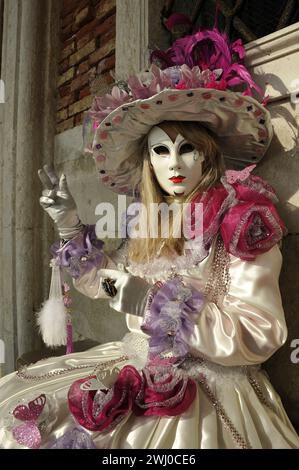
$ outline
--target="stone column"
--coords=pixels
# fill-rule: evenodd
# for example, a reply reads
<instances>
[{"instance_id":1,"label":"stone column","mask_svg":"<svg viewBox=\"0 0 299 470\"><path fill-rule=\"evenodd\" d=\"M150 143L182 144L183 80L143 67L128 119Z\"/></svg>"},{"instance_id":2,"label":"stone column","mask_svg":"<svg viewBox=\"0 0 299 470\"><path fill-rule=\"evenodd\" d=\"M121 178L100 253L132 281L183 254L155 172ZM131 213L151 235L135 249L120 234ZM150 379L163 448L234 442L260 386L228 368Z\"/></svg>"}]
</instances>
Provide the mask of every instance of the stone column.
<instances>
[{"instance_id":1,"label":"stone column","mask_svg":"<svg viewBox=\"0 0 299 470\"><path fill-rule=\"evenodd\" d=\"M168 46L169 36L160 23L160 12L163 6L161 0L116 0L116 79L125 79L129 75L140 71L148 66L149 49L157 47L164 49Z\"/></svg>"},{"instance_id":2,"label":"stone column","mask_svg":"<svg viewBox=\"0 0 299 470\"><path fill-rule=\"evenodd\" d=\"M48 0L44 2L37 0L5 0L4 5L3 38L1 76L5 83L6 101L3 107L2 144L0 150L1 172L1 215L2 219L1 234L1 262L0 337L5 341L6 361L4 369L6 373L14 369L15 359L20 355L39 346L40 340L35 324L35 314L47 293L49 282L49 260L48 249L51 237L51 229L47 219L43 214L38 201L40 186L36 171L46 161L51 161L54 151L56 59L56 40L58 36L59 13L60 0Z\"/></svg>"}]
</instances>

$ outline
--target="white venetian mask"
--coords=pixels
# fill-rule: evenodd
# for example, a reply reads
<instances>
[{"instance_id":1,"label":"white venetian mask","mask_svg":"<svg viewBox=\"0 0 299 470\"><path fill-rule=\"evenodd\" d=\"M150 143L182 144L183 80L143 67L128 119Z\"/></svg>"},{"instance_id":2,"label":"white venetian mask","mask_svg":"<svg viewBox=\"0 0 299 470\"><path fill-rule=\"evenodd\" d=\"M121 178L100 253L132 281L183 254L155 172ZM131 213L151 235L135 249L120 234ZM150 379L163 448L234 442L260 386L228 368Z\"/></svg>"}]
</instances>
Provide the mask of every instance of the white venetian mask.
<instances>
[{"instance_id":1,"label":"white venetian mask","mask_svg":"<svg viewBox=\"0 0 299 470\"><path fill-rule=\"evenodd\" d=\"M161 187L167 194L177 196L186 196L196 187L200 180L202 175L202 164L204 160L204 154L195 149L193 144L189 143L185 138L178 134L174 142L164 130L155 125L151 130L148 136L148 145L150 156L150 160L157 180Z\"/></svg>"}]
</instances>

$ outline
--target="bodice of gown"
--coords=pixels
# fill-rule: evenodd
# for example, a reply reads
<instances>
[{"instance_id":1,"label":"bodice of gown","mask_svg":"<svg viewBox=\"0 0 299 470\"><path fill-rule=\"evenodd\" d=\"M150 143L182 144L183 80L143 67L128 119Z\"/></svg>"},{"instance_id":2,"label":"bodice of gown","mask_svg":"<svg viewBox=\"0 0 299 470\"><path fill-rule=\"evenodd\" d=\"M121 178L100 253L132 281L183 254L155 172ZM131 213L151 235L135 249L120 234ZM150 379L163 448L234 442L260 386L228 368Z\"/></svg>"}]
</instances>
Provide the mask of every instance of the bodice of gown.
<instances>
[{"instance_id":1,"label":"bodice of gown","mask_svg":"<svg viewBox=\"0 0 299 470\"><path fill-rule=\"evenodd\" d=\"M211 361L227 366L258 364L268 359L277 349L283 345L287 337L287 330L278 282L282 263L282 257L279 247L276 245L269 250L257 256L254 260L246 261L229 254L229 269L230 283L226 294L216 303L207 300L199 315L194 329L194 333L189 339L190 353L195 356L200 355ZM123 260L116 257L113 261L119 269L127 269L131 274L143 277L152 285L157 281L167 281L174 268L176 273L181 275L185 283L204 293L205 286L210 273L215 253L215 240L208 254L199 264L195 265L191 262L189 256L182 256L178 267L175 263L169 262L168 266L164 263L160 264L160 272L154 264L134 266L134 270L130 265L124 266ZM126 316L127 325L130 331L143 334L142 329L143 318L128 314Z\"/></svg>"}]
</instances>

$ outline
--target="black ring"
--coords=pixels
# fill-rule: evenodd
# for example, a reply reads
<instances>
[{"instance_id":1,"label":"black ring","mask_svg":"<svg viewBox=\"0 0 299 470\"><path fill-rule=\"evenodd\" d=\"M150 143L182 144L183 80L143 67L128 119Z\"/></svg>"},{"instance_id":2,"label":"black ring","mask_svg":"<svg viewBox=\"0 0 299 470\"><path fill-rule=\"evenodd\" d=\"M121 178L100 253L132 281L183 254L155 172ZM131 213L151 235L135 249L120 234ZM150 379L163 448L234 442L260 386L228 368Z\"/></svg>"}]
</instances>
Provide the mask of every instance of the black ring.
<instances>
[{"instance_id":1,"label":"black ring","mask_svg":"<svg viewBox=\"0 0 299 470\"><path fill-rule=\"evenodd\" d=\"M116 296L117 292L117 290L115 286L114 285L116 281L115 279L107 278L105 278L102 282L102 286L107 295L108 295L111 297L112 297Z\"/></svg>"}]
</instances>

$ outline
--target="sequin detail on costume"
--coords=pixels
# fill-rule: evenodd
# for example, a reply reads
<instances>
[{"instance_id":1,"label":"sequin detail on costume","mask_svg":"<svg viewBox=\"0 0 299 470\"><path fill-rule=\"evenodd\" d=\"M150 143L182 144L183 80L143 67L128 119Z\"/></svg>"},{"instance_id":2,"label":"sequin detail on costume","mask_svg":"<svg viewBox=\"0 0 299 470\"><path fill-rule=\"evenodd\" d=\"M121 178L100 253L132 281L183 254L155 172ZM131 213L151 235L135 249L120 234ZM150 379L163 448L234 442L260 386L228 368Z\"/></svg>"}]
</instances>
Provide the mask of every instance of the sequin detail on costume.
<instances>
[{"instance_id":1,"label":"sequin detail on costume","mask_svg":"<svg viewBox=\"0 0 299 470\"><path fill-rule=\"evenodd\" d=\"M13 416L18 420L23 422L23 424L17 425L12 428L12 434L15 440L21 445L34 449L39 448L41 443L41 433L37 421L43 410L46 402L46 396L42 394L36 398L28 403L28 405L21 404L16 406L16 407L12 412Z\"/></svg>"}]
</instances>

